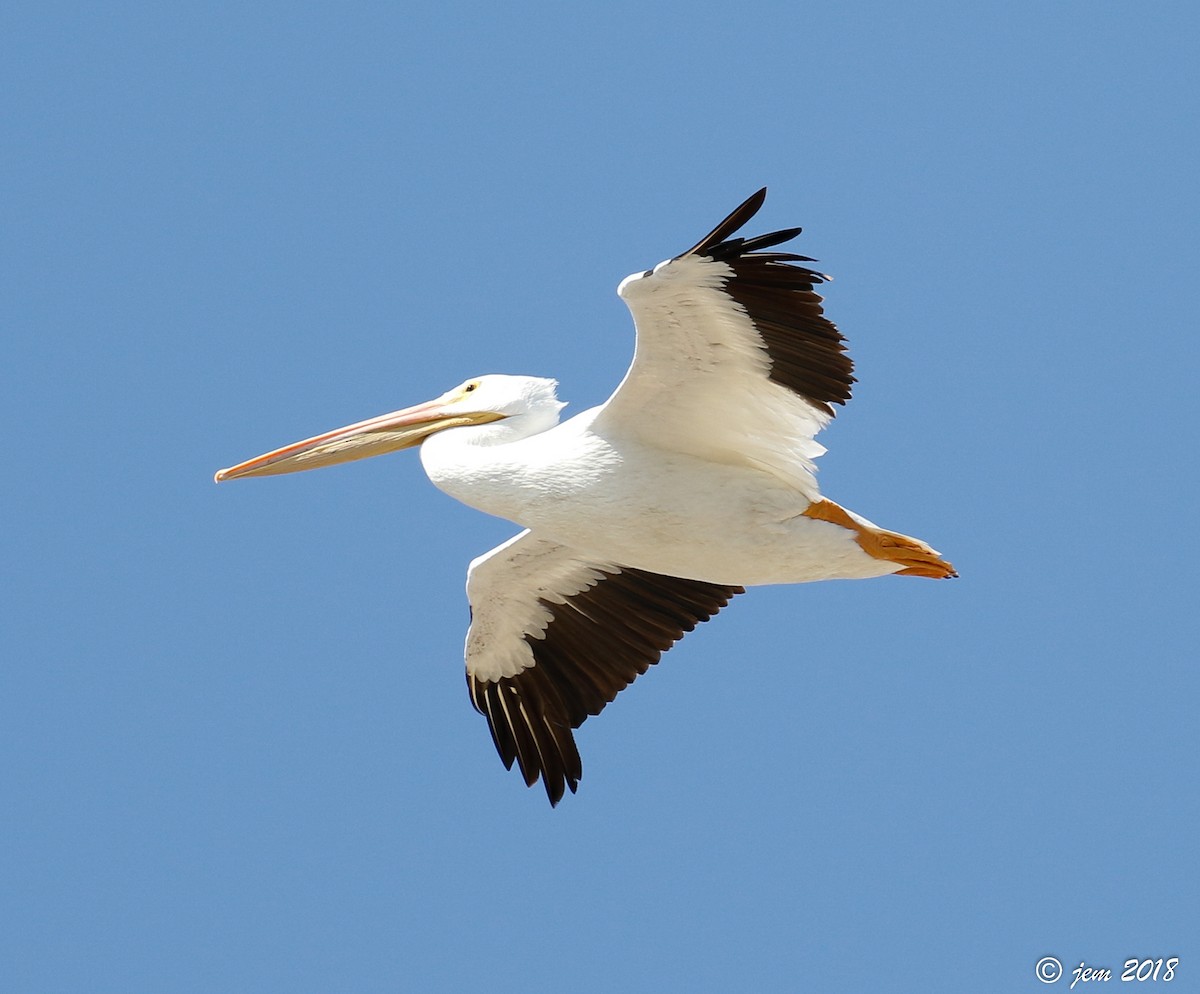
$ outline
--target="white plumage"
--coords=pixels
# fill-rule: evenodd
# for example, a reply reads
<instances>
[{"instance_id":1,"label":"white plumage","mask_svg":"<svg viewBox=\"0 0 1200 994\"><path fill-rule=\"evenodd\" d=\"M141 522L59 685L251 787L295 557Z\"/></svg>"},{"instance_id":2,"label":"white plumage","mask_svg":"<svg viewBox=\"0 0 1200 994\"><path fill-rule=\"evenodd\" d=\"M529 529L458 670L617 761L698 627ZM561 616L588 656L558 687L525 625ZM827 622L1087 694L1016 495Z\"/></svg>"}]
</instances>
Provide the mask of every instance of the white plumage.
<instances>
[{"instance_id":1,"label":"white plumage","mask_svg":"<svg viewBox=\"0 0 1200 994\"><path fill-rule=\"evenodd\" d=\"M470 564L467 589L473 616L465 647L471 701L484 714L504 764L518 763L528 785L542 779L552 804L576 786L583 771L571 730L598 711L684 634L750 585L902 574L942 578L955 575L952 567L921 541L887 531L821 497L812 461L824 451L813 437L834 416L830 404L847 400L853 378L840 333L823 315L814 286L826 278L799 265L807 258L765 250L800 233L794 228L750 239L730 237L762 206L765 190L752 196L691 250L621 282L619 290L634 316L638 341L631 368L609 401L561 424L554 380L493 374L470 380L433 401L295 443L217 474L218 480L315 468L422 443L421 462L435 485L470 506L515 521L527 530Z\"/></svg>"}]
</instances>

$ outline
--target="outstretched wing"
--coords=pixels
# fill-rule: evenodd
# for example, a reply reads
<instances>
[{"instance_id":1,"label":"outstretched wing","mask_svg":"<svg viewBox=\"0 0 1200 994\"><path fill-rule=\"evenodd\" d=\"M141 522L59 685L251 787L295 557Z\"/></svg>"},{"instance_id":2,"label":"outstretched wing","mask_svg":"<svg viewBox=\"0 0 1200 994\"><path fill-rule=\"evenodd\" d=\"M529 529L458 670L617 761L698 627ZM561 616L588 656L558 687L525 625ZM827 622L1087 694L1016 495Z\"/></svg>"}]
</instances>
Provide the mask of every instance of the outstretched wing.
<instances>
[{"instance_id":1,"label":"outstretched wing","mask_svg":"<svg viewBox=\"0 0 1200 994\"><path fill-rule=\"evenodd\" d=\"M527 785L531 786L541 777L552 806L558 803L567 787L574 793L583 770L572 732L590 715L597 714L687 632L713 615L743 588L672 577L584 560L562 545L535 537L527 530L471 563L466 587L473 617L466 641L467 683L473 706L486 717L494 743L507 769L516 761Z\"/></svg>"},{"instance_id":2,"label":"outstretched wing","mask_svg":"<svg viewBox=\"0 0 1200 994\"><path fill-rule=\"evenodd\" d=\"M765 188L747 200L694 247L648 271L625 278L618 290L633 314L638 335L633 362L620 386L598 417L595 428L638 435L645 443L685 451L716 461L747 462L782 476L814 500L818 495L812 461L825 450L812 438L833 417L833 405L848 400L854 378L842 335L825 316L815 287L829 278L795 263L814 261L804 256L765 250L795 237L802 229L792 228L751 238L731 237L763 206Z\"/></svg>"}]
</instances>

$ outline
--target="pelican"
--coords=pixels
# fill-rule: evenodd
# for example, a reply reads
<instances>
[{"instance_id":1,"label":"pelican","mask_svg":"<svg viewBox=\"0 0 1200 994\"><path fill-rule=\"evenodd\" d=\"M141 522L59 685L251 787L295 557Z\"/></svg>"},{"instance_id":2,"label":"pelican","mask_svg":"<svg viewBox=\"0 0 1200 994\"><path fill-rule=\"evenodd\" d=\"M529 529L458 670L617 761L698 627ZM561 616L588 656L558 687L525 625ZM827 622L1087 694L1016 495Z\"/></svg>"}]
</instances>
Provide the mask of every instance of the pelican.
<instances>
[{"instance_id":1,"label":"pelican","mask_svg":"<svg viewBox=\"0 0 1200 994\"><path fill-rule=\"evenodd\" d=\"M813 258L771 250L801 233L796 227L748 238L734 236L763 206L767 190L757 191L688 251L623 280L617 289L635 319L635 356L622 382L607 402L560 423L555 379L490 374L470 379L431 401L317 435L217 472L217 482L319 468L420 445L421 464L435 486L473 508L511 520L524 530L470 563L466 587L472 617L464 648L470 702L484 717L506 769L516 763L528 787L541 779L552 806L577 788L583 769L572 731L598 712L687 632L716 613L748 586L895 575L946 578L958 575L939 553L918 539L883 529L820 494L813 461L826 450L813 439L849 398L854 377L841 333L825 316L815 287L829 278L802 265Z\"/></svg>"}]
</instances>

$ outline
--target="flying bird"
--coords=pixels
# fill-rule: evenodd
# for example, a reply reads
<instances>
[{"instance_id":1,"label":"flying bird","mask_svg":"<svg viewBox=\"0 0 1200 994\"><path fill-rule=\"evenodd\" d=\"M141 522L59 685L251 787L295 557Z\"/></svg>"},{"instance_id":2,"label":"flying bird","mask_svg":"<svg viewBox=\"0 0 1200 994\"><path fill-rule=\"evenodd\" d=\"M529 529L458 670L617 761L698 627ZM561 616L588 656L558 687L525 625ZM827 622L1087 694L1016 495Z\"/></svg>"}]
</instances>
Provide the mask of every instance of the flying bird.
<instances>
[{"instance_id":1,"label":"flying bird","mask_svg":"<svg viewBox=\"0 0 1200 994\"><path fill-rule=\"evenodd\" d=\"M560 423L555 380L529 376L487 375L472 378L431 401L309 438L217 472L217 481L314 469L419 445L422 464L434 485L471 507L514 521L525 530L470 563L467 580L471 619L464 650L470 701L487 721L496 749L508 770L515 761L528 787L541 779L552 806L578 786L583 768L572 730L600 711L679 639L751 586L888 575L953 578L955 569L925 542L882 528L820 495L813 460L826 450L813 439L851 394L852 363L814 288L829 278L802 265L814 259L773 249L801 233L797 227L748 238L734 236L764 204L766 189L756 192L688 251L623 280L617 289L635 318L636 344L632 365L608 402Z\"/></svg>"}]
</instances>

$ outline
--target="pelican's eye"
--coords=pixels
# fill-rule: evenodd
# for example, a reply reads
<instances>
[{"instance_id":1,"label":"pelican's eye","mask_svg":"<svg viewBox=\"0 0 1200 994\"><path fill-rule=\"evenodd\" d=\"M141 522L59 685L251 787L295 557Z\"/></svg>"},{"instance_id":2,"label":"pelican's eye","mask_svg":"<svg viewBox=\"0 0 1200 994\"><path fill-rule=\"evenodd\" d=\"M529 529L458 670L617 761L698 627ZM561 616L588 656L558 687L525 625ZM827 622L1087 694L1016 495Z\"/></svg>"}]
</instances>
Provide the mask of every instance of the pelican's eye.
<instances>
[{"instance_id":1,"label":"pelican's eye","mask_svg":"<svg viewBox=\"0 0 1200 994\"><path fill-rule=\"evenodd\" d=\"M468 393L473 392L477 388L479 384L474 382L466 385L463 392Z\"/></svg>"}]
</instances>

